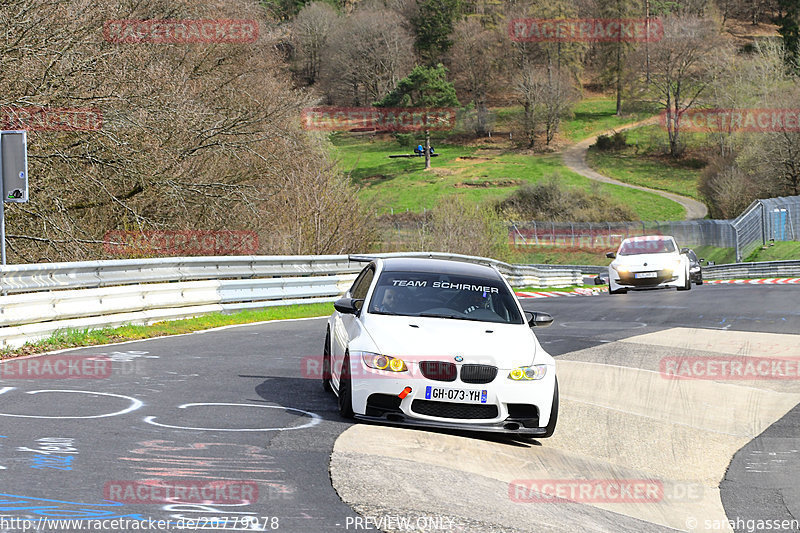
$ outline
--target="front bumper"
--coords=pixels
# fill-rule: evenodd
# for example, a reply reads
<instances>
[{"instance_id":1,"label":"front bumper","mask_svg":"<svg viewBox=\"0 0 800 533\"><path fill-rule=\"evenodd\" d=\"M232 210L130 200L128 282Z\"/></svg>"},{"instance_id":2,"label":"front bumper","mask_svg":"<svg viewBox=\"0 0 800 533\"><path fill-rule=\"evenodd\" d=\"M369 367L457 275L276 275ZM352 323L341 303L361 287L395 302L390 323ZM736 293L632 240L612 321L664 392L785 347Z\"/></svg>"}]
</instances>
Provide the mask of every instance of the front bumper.
<instances>
[{"instance_id":1,"label":"front bumper","mask_svg":"<svg viewBox=\"0 0 800 533\"><path fill-rule=\"evenodd\" d=\"M643 289L673 287L680 287L684 284L679 274L675 271L671 269L649 270L637 271L619 272L609 267L609 284L612 291L620 288L629 289ZM655 272L655 277L640 278L635 275L640 274L645 272Z\"/></svg>"},{"instance_id":2,"label":"front bumper","mask_svg":"<svg viewBox=\"0 0 800 533\"><path fill-rule=\"evenodd\" d=\"M555 387L555 365L548 365L546 375L541 380L515 381L507 378L510 369L499 369L497 375L491 382L482 384L466 383L459 379L449 382L427 379L413 369L407 372L391 375L364 367L362 375L352 377L352 391L353 409L357 419L401 425L477 431L539 435L544 433L550 418ZM426 397L426 387L485 391L486 403L460 403L452 401L437 401ZM402 400L397 396L408 386L412 391Z\"/></svg>"},{"instance_id":3,"label":"front bumper","mask_svg":"<svg viewBox=\"0 0 800 533\"><path fill-rule=\"evenodd\" d=\"M470 424L442 421L428 420L416 418L392 416L371 416L356 414L355 419L378 423L412 427L422 427L442 429L461 430L481 432L504 433L520 434L534 436L544 435L546 432L546 427L535 427L529 428L510 420L506 422L479 424Z\"/></svg>"}]
</instances>

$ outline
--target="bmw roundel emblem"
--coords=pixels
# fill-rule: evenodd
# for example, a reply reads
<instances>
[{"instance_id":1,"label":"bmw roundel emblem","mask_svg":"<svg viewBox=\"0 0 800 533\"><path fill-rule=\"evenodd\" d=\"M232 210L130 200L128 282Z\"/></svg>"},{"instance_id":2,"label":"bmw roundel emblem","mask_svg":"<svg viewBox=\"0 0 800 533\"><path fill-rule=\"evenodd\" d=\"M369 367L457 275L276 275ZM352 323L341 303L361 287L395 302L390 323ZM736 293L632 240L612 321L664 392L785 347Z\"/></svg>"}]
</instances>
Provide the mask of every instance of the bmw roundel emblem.
<instances>
[{"instance_id":1,"label":"bmw roundel emblem","mask_svg":"<svg viewBox=\"0 0 800 533\"><path fill-rule=\"evenodd\" d=\"M461 362L463 361L463 357L459 355L457 356L454 357L454 358L456 362Z\"/></svg>"}]
</instances>

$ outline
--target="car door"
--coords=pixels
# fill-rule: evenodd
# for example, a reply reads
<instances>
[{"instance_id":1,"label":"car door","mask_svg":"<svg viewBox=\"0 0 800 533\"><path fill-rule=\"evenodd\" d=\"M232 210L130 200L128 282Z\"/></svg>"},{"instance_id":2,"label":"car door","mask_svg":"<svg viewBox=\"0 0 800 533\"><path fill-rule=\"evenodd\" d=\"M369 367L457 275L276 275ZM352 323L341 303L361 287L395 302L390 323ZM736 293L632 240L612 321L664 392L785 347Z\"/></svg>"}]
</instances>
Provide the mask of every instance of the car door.
<instances>
[{"instance_id":1,"label":"car door","mask_svg":"<svg viewBox=\"0 0 800 533\"><path fill-rule=\"evenodd\" d=\"M331 367L333 380L338 385L344 355L351 339L360 334L361 328L360 316L336 312L334 320L334 329L332 337L332 363ZM365 299L375 275L375 266L371 263L361 272L345 295L347 297L363 300Z\"/></svg>"}]
</instances>

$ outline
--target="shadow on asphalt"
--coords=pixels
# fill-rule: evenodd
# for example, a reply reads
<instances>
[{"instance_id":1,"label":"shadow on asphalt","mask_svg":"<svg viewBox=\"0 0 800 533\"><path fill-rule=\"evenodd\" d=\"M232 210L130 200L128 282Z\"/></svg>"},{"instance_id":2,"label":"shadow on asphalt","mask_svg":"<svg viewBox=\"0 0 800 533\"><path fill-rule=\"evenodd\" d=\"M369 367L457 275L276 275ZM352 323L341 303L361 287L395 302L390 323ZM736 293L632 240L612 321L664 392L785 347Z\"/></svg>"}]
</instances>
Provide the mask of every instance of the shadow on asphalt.
<instances>
[{"instance_id":1,"label":"shadow on asphalt","mask_svg":"<svg viewBox=\"0 0 800 533\"><path fill-rule=\"evenodd\" d=\"M357 421L343 418L339 415L335 395L323 390L320 380L271 376L240 375L241 378L256 378L266 380L254 388L260 399L255 401L261 401L266 403L291 406L298 409L313 412L325 420L340 423L355 424L383 425L393 427L400 427L414 431L444 434L471 439L481 440L523 448L543 446L539 439L521 436L517 434L506 434L430 428L416 428L405 426Z\"/></svg>"}]
</instances>

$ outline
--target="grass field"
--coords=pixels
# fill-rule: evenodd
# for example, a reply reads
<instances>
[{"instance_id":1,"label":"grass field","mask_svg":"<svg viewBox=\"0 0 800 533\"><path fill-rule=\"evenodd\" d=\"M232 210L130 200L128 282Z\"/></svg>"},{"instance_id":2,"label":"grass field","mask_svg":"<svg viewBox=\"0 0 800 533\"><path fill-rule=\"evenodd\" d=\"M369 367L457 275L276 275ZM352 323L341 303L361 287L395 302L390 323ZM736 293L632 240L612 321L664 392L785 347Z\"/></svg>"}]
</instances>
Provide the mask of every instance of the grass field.
<instances>
[{"instance_id":1,"label":"grass field","mask_svg":"<svg viewBox=\"0 0 800 533\"><path fill-rule=\"evenodd\" d=\"M769 246L765 251L760 248L753 252L750 256L746 258L746 261L766 261L789 260L795 260L800 259L800 242L788 241L778 241L773 246Z\"/></svg>"},{"instance_id":2,"label":"grass field","mask_svg":"<svg viewBox=\"0 0 800 533\"><path fill-rule=\"evenodd\" d=\"M434 207L440 198L458 194L472 203L502 200L520 185L541 181L554 172L558 172L564 185L590 190L593 182L567 169L562 163L559 154L528 155L512 152L444 144L433 145L440 155L432 160L432 170L424 171L424 158L389 159L387 155L406 153L411 151L390 138L384 140L338 135L332 138L335 154L343 171L350 173L354 183L361 187L360 198L380 214L410 210L417 212ZM679 204L650 193L612 185L603 184L598 187L614 198L631 206L642 220L667 220L682 219L686 212Z\"/></svg>"},{"instance_id":3,"label":"grass field","mask_svg":"<svg viewBox=\"0 0 800 533\"><path fill-rule=\"evenodd\" d=\"M564 138L574 142L634 122L638 122L656 114L656 110L638 112L616 116L616 101L611 98L590 98L582 100L573 108L573 117L562 122L560 135Z\"/></svg>"},{"instance_id":4,"label":"grass field","mask_svg":"<svg viewBox=\"0 0 800 533\"><path fill-rule=\"evenodd\" d=\"M539 246L535 247L525 248L520 247L512 251L511 258L509 262L517 264L553 264L576 265L585 265L606 266L610 264L611 260L605 257L605 251L599 250L595 251L582 249L574 249L552 246Z\"/></svg>"},{"instance_id":5,"label":"grass field","mask_svg":"<svg viewBox=\"0 0 800 533\"><path fill-rule=\"evenodd\" d=\"M558 134L559 138L573 142L634 122L642 120L657 113L656 110L633 113L627 113L620 116L616 116L616 103L613 98L601 97L592 97L580 101L572 108L573 116L561 121ZM512 129L514 123L523 111L522 106L510 106L491 110L495 113L496 120L495 127L498 131L506 133Z\"/></svg>"},{"instance_id":6,"label":"grass field","mask_svg":"<svg viewBox=\"0 0 800 533\"><path fill-rule=\"evenodd\" d=\"M263 309L250 310L229 314L215 313L188 319L161 322L150 325L133 325L93 330L68 330L56 332L49 338L27 344L17 349L8 349L0 351L0 359L4 359L67 348L98 345L163 336L188 333L223 326L273 320L322 316L330 315L333 311L333 303L316 303L310 304L271 307Z\"/></svg>"},{"instance_id":7,"label":"grass field","mask_svg":"<svg viewBox=\"0 0 800 533\"><path fill-rule=\"evenodd\" d=\"M662 143L666 138L666 133L658 126L647 126L627 131L629 147L618 151L599 151L595 148L590 148L587 158L590 167L600 173L623 182L671 192L702 201L698 188L699 179L705 162L696 158L686 157L675 160L664 154Z\"/></svg>"}]
</instances>

